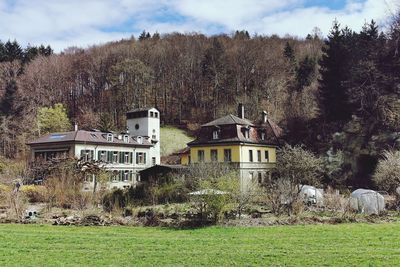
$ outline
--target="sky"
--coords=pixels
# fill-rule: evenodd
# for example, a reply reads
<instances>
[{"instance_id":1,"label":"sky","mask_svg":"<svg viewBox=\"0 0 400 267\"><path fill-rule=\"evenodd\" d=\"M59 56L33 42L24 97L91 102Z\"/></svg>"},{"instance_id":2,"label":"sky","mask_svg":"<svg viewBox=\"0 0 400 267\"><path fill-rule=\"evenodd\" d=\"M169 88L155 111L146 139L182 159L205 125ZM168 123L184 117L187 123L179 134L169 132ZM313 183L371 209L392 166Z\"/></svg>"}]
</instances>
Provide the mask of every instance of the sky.
<instances>
[{"instance_id":1,"label":"sky","mask_svg":"<svg viewBox=\"0 0 400 267\"><path fill-rule=\"evenodd\" d=\"M229 34L237 30L247 30L250 34L267 35L276 34L280 36L290 35L303 38L316 27L320 29L323 35L327 35L332 25L333 20L337 19L342 26L346 25L355 30L359 30L365 22L373 19L383 26L400 6L400 0L65 0L0 0L0 40L4 42L8 40L17 40L22 46L31 45L49 44L56 52L60 52L69 47L74 46L85 48L92 45L103 44L107 42L130 38L133 34L136 38L144 30L151 33L157 32L161 34L174 32L189 33L195 32L210 35L225 33Z\"/></svg>"}]
</instances>

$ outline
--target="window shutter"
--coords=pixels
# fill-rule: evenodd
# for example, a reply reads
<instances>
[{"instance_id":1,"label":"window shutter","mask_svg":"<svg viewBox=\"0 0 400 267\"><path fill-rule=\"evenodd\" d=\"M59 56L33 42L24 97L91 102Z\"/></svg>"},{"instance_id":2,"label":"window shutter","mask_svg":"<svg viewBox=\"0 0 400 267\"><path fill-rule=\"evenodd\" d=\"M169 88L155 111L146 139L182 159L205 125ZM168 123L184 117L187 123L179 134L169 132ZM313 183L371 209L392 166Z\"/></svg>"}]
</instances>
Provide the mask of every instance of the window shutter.
<instances>
[{"instance_id":1,"label":"window shutter","mask_svg":"<svg viewBox=\"0 0 400 267\"><path fill-rule=\"evenodd\" d=\"M124 163L124 153L123 152L119 152L119 163L122 163L120 164Z\"/></svg>"}]
</instances>

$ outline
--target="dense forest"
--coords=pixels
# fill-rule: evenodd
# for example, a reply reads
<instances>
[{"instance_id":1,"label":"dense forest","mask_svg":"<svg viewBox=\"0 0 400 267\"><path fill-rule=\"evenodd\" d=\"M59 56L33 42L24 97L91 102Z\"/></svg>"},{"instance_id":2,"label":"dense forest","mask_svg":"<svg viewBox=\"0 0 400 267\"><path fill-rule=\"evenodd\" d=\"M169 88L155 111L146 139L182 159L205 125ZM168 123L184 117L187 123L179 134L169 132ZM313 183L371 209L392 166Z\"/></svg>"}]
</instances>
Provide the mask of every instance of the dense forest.
<instances>
[{"instance_id":1,"label":"dense forest","mask_svg":"<svg viewBox=\"0 0 400 267\"><path fill-rule=\"evenodd\" d=\"M24 158L26 154L25 142L39 135L37 117L38 109L61 103L67 108L69 118L83 128L95 128L113 130L123 130L125 126L125 112L132 108L154 106L161 111L163 124L179 125L195 131L200 124L228 113L235 113L237 103L245 103L247 118L256 119L262 109L285 130L287 143L300 144L326 157L330 183L362 185L370 183L369 177L381 152L385 149L398 146L400 126L400 105L399 101L400 85L400 17L393 18L389 26L380 30L373 21L365 24L361 31L355 32L335 21L329 34L325 39L317 29L304 38L255 35L251 37L247 31L237 31L229 35L206 36L198 33L186 34L174 33L162 35L144 32L138 37L83 49L73 47L55 55L49 46L21 48L17 41L0 43L0 154L9 158Z\"/></svg>"}]
</instances>

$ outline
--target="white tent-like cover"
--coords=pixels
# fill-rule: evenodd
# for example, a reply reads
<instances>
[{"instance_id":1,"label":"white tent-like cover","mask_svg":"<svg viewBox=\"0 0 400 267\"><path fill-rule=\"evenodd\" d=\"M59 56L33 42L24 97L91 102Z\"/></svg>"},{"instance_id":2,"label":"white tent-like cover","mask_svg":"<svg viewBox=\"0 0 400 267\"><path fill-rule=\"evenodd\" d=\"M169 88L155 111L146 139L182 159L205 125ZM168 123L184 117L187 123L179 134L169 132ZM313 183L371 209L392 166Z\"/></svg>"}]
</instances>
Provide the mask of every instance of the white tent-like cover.
<instances>
[{"instance_id":1,"label":"white tent-like cover","mask_svg":"<svg viewBox=\"0 0 400 267\"><path fill-rule=\"evenodd\" d=\"M189 193L189 195L194 195L192 196L201 195L199 196L204 195L221 195L226 194L228 193L223 191L212 189L205 189L201 190Z\"/></svg>"},{"instance_id":2,"label":"white tent-like cover","mask_svg":"<svg viewBox=\"0 0 400 267\"><path fill-rule=\"evenodd\" d=\"M383 211L384 211L385 207L385 203L384 198L382 195L375 191L367 189L357 189L351 193L350 204L351 208L365 214L378 214Z\"/></svg>"}]
</instances>

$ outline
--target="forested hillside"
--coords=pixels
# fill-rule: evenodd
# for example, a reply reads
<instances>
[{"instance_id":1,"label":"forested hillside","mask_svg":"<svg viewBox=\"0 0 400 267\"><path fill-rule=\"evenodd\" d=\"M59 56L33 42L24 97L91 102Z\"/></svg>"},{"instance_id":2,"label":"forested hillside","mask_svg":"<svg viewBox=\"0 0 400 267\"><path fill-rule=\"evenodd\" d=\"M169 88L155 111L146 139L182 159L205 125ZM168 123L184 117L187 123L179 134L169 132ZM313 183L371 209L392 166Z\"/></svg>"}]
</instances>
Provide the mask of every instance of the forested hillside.
<instances>
[{"instance_id":1,"label":"forested hillside","mask_svg":"<svg viewBox=\"0 0 400 267\"><path fill-rule=\"evenodd\" d=\"M23 143L29 138L39 133L35 124L38 108L63 103L67 108L71 122L75 117L80 128L102 128L125 129L125 112L133 107L156 106L161 112L163 122L169 124L190 124L193 128L198 124L228 113L236 113L237 102L243 102L246 106L246 116L254 119L263 108L277 121L281 122L294 113L305 118L311 118L315 116L316 107L314 95L317 87L317 63L320 57L322 42L317 35L304 40L261 36L251 36L243 30L230 36L226 35L208 37L201 34L170 34L162 36L144 33L137 39L126 40L86 49L70 48L60 54L38 56L26 64L17 59L2 60L0 81L2 108L1 132L2 140L2 154L13 158L23 151Z\"/></svg>"},{"instance_id":2,"label":"forested hillside","mask_svg":"<svg viewBox=\"0 0 400 267\"><path fill-rule=\"evenodd\" d=\"M185 34L175 33L162 35L143 32L139 37L84 49L70 48L59 54L53 54L50 47L40 47L29 54L30 48L23 49L15 42L0 43L0 155L11 158L22 158L26 152L25 142L40 134L36 116L39 109L61 103L66 107L71 122L76 121L80 128L92 128L120 130L125 128L125 112L131 108L155 106L160 110L164 124L180 124L194 130L202 123L228 113L235 113L237 103L245 103L247 118L256 119L262 109L284 129L288 143L303 144L322 155L327 155L327 161L338 165L327 171L329 178L335 177L340 184L343 179L356 181L370 175L382 150L389 146L396 147L400 128L399 79L400 67L400 17L394 17L389 28L379 29L374 22L367 23L360 32L356 32L335 22L326 40L316 29L304 39L299 38L257 35L252 37L245 31L238 31L229 35L207 36L197 33Z\"/></svg>"}]
</instances>

